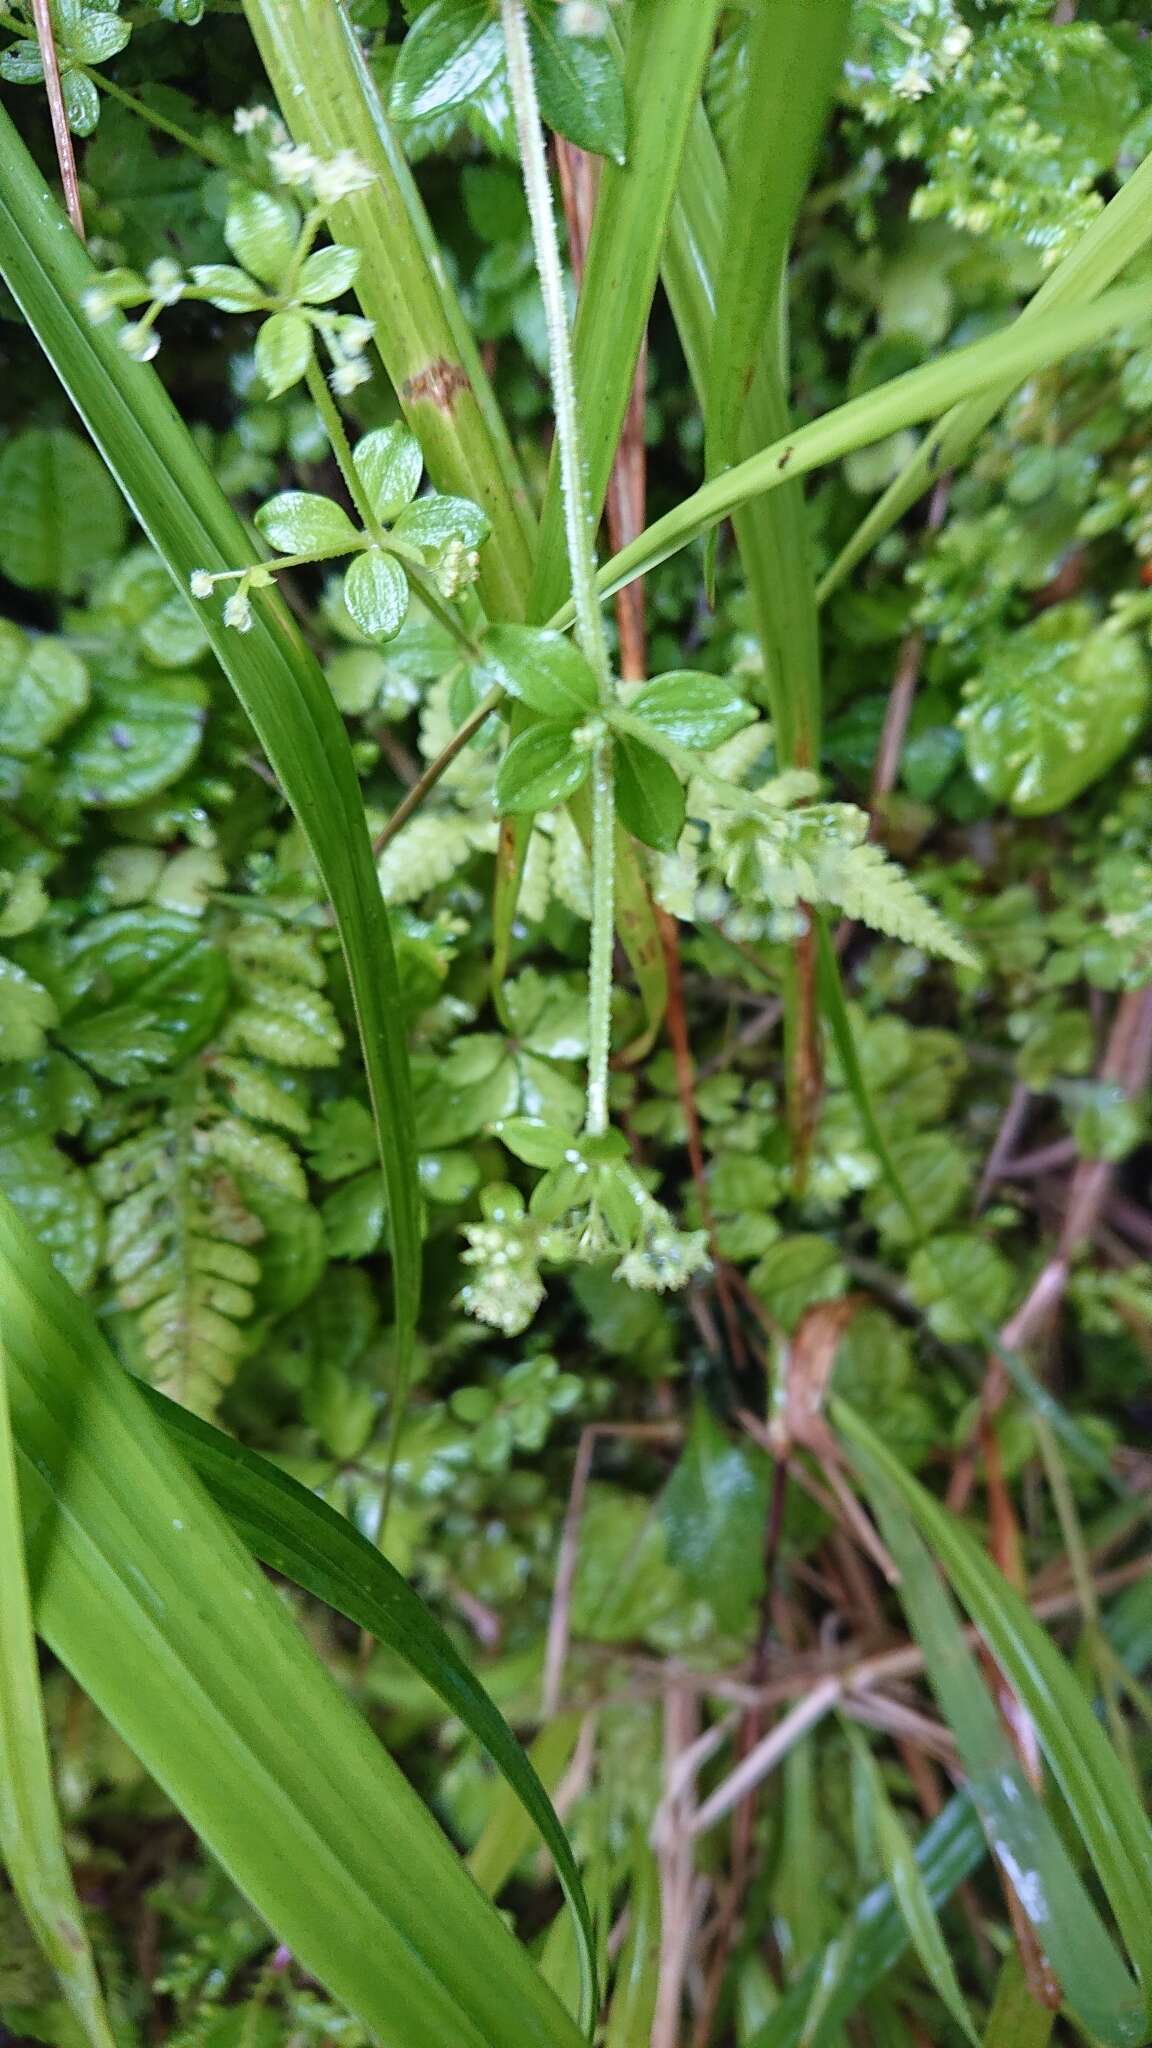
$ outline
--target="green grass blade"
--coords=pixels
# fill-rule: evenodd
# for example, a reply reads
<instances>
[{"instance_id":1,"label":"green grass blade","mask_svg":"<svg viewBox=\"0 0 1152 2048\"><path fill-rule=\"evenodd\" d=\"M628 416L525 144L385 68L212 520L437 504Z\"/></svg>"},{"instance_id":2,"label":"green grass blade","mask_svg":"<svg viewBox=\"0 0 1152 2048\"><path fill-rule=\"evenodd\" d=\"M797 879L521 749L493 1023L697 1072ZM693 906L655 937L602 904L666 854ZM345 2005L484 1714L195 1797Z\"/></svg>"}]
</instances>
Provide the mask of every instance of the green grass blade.
<instances>
[{"instance_id":1,"label":"green grass blade","mask_svg":"<svg viewBox=\"0 0 1152 2048\"><path fill-rule=\"evenodd\" d=\"M782 487L733 513L733 525L758 637L763 648L772 715L781 759L794 764L819 758L820 662L815 584L802 487L785 479ZM701 410L707 411L717 282L724 242L729 190L723 164L704 111L697 109L689 134L663 260L662 277ZM737 451L742 458L788 433L783 377L783 352L776 322L764 337L759 374L754 374L741 413Z\"/></svg>"},{"instance_id":2,"label":"green grass blade","mask_svg":"<svg viewBox=\"0 0 1152 2048\"><path fill-rule=\"evenodd\" d=\"M438 1621L391 1563L345 1518L271 1462L147 1386L140 1387L144 1398L241 1540L257 1559L342 1614L397 1654L420 1675L488 1753L505 1780L525 1829L514 1862L527 1846L534 1826L549 1850L577 1924L585 1981L586 2019L597 2009L592 1918L568 1838L553 1808L540 1775Z\"/></svg>"},{"instance_id":3,"label":"green grass blade","mask_svg":"<svg viewBox=\"0 0 1152 2048\"><path fill-rule=\"evenodd\" d=\"M772 379L782 399L786 384L784 331L787 263L799 207L810 176L843 55L850 0L764 0L749 25L745 86L733 161L738 168L738 182L730 184L719 257L706 415L706 459L710 477L731 465L738 447L740 418L767 340Z\"/></svg>"},{"instance_id":4,"label":"green grass blade","mask_svg":"<svg viewBox=\"0 0 1152 2048\"><path fill-rule=\"evenodd\" d=\"M624 66L624 87L629 116L629 146L626 164L604 161L573 333L576 379L584 426L589 496L595 517L602 508L649 312L686 136L714 35L719 0L632 0ZM554 450L542 514L533 616L545 616L561 603L568 586L558 459Z\"/></svg>"},{"instance_id":5,"label":"green grass blade","mask_svg":"<svg viewBox=\"0 0 1152 2048\"><path fill-rule=\"evenodd\" d=\"M276 595L258 593L251 630L242 636L225 628L215 605L200 614L219 661L261 740L270 764L309 841L334 909L353 992L389 1199L400 1375L403 1381L419 1304L421 1233L413 1106L399 990L388 920L375 871L356 771L344 726L324 676ZM55 203L6 114L0 109L0 270L53 368L146 533L185 593L193 569L224 570L250 559L251 543L151 368L130 361L107 326L92 327L80 312L80 296L97 274Z\"/></svg>"},{"instance_id":6,"label":"green grass blade","mask_svg":"<svg viewBox=\"0 0 1152 2048\"><path fill-rule=\"evenodd\" d=\"M1055 2021L1055 2014L1032 1999L1024 1971L1016 1954L1012 1953L1006 1958L999 1975L994 2000L983 2039L983 2048L1047 2048Z\"/></svg>"},{"instance_id":7,"label":"green grass blade","mask_svg":"<svg viewBox=\"0 0 1152 2048\"><path fill-rule=\"evenodd\" d=\"M906 1923L889 1884L885 1883L865 1897L832 1943L802 1971L764 2027L753 2038L747 2048L798 2048L821 1990L831 1982L818 2026L809 2034L804 2048L824 2048L837 2037L855 2010L890 1973L910 1945ZM939 1911L988 1854L983 1828L967 1795L956 1795L925 1831L914 1853L934 1911Z\"/></svg>"},{"instance_id":8,"label":"green grass blade","mask_svg":"<svg viewBox=\"0 0 1152 2048\"><path fill-rule=\"evenodd\" d=\"M3 1329L0 1324L0 1555L3 1559L3 1593L0 1599L0 1856L29 1923L91 2048L114 2048L112 2036L63 1841L56 1801L40 1686L9 1405Z\"/></svg>"},{"instance_id":9,"label":"green grass blade","mask_svg":"<svg viewBox=\"0 0 1152 2048\"><path fill-rule=\"evenodd\" d=\"M1025 1605L963 1528L925 1492L854 1411L837 1399L833 1418L878 1507L886 1539L901 1573L900 1596L924 1654L931 1682L952 1730L991 1838L1076 2013L1103 2042L1143 2042L1149 2034L1149 2005L1129 1980L1049 1817L1023 1776L962 1634L949 1594L936 1573L934 1554L1029 1715L1144 1986L1152 1952L1152 1831L1080 1685Z\"/></svg>"},{"instance_id":10,"label":"green grass blade","mask_svg":"<svg viewBox=\"0 0 1152 2048\"><path fill-rule=\"evenodd\" d=\"M619 1957L605 2029L604 2048L649 2048L658 1990L661 1917L659 1871L655 1856L642 1834L638 1834L634 1849L632 1874L628 1895L629 1918L627 1935Z\"/></svg>"},{"instance_id":11,"label":"green grass blade","mask_svg":"<svg viewBox=\"0 0 1152 2048\"><path fill-rule=\"evenodd\" d=\"M864 1784L878 1851L889 1885L901 1911L916 1953L940 2000L966 2038L977 2048L980 2044L926 1884L903 1823L890 1801L879 1769L868 1746L858 1730L849 1726L848 1733L856 1767Z\"/></svg>"},{"instance_id":12,"label":"green grass blade","mask_svg":"<svg viewBox=\"0 0 1152 2048\"><path fill-rule=\"evenodd\" d=\"M9 1204L0 1202L0 1259L13 1417L39 1630L284 1942L390 2048L574 2048L580 2035L471 1879L403 1776L308 1646L290 1616L104 1343L88 1310L78 1301Z\"/></svg>"},{"instance_id":13,"label":"green grass blade","mask_svg":"<svg viewBox=\"0 0 1152 2048\"><path fill-rule=\"evenodd\" d=\"M800 428L705 485L613 557L600 572L597 584L605 598L673 555L745 503L791 479L938 414L960 399L993 386L1016 384L1079 349L1089 347L1120 328L1146 323L1152 310L1152 297L1146 287L1127 287L1106 294L1092 306L1014 322L1005 332L951 351L938 360L897 377ZM568 608L552 624L567 623Z\"/></svg>"},{"instance_id":14,"label":"green grass blade","mask_svg":"<svg viewBox=\"0 0 1152 2048\"><path fill-rule=\"evenodd\" d=\"M359 248L362 262L356 289L365 315L375 323L375 343L438 489L472 498L487 510L493 532L481 552L480 594L493 617L521 619L532 580L535 527L517 460L469 328L448 277L416 186L343 6L306 0L245 0L245 11L274 92L293 138L328 157L348 147L374 170L376 184L335 204L328 215L334 236Z\"/></svg>"},{"instance_id":15,"label":"green grass blade","mask_svg":"<svg viewBox=\"0 0 1152 2048\"><path fill-rule=\"evenodd\" d=\"M1060 308L1085 305L1114 280L1152 236L1152 155L1148 156L1063 261L1050 274L1019 317L1025 320ZM823 579L818 594L821 604L829 597L880 539L897 523L937 477L959 462L1012 394L1012 382L957 404L923 443L860 524Z\"/></svg>"}]
</instances>

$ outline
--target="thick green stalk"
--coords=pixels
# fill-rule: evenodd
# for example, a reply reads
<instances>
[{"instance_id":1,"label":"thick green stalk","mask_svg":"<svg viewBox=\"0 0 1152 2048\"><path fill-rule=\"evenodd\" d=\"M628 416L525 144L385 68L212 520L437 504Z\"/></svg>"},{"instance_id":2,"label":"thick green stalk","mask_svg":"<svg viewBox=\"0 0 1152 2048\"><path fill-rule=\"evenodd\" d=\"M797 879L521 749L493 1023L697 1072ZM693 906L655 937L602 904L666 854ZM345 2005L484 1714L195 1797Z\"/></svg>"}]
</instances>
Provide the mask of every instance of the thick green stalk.
<instances>
[{"instance_id":1,"label":"thick green stalk","mask_svg":"<svg viewBox=\"0 0 1152 2048\"><path fill-rule=\"evenodd\" d=\"M683 151L715 30L718 0L633 0L627 32L623 77L629 117L628 157L623 165L604 161L573 333L576 388L580 399L588 495L593 516L599 519L647 323ZM532 616L544 616L561 602L565 593L565 558L559 451L554 452L542 514Z\"/></svg>"},{"instance_id":2,"label":"thick green stalk","mask_svg":"<svg viewBox=\"0 0 1152 2048\"><path fill-rule=\"evenodd\" d=\"M606 711L612 703L613 687L604 622L597 593L594 537L557 232L523 0L501 0L509 83L547 327L565 533L577 636L598 681L601 708ZM597 1135L607 1128L615 890L615 816L612 736L606 728L595 741L591 777L592 819L591 845L592 903L589 968L589 1043L586 1128Z\"/></svg>"},{"instance_id":3,"label":"thick green stalk","mask_svg":"<svg viewBox=\"0 0 1152 2048\"><path fill-rule=\"evenodd\" d=\"M375 325L375 342L406 418L420 442L436 487L468 497L485 507L493 532L481 551L480 594L493 617L522 618L533 573L534 527L518 463L408 166L343 8L336 0L244 0L245 10L276 98L293 138L326 158L350 147L376 174L372 187L340 200L328 213L334 236L361 249L357 294L365 314Z\"/></svg>"}]
</instances>

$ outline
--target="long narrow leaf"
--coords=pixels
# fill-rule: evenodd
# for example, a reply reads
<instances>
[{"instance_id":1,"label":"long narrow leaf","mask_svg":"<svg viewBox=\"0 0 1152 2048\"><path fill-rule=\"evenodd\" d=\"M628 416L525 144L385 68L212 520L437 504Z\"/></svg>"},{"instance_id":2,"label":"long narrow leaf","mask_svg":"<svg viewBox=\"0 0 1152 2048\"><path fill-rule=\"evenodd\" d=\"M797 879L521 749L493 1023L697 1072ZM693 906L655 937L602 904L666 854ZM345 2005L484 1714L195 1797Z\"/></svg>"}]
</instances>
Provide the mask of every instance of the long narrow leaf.
<instances>
[{"instance_id":1,"label":"long narrow leaf","mask_svg":"<svg viewBox=\"0 0 1152 2048\"><path fill-rule=\"evenodd\" d=\"M940 2000L974 2048L979 2048L978 2038L926 1884L905 1829L888 1796L878 1766L860 1732L850 1726L848 1731L854 1760L865 1787L881 1863L901 1911L916 1953Z\"/></svg>"},{"instance_id":2,"label":"long narrow leaf","mask_svg":"<svg viewBox=\"0 0 1152 2048\"><path fill-rule=\"evenodd\" d=\"M496 1708L432 1613L390 1562L345 1518L275 1465L143 1383L140 1392L232 1527L255 1557L340 1613L396 1653L421 1676L488 1753L550 1853L578 1924L583 1953L588 2016L596 2009L591 1918L569 1842L538 1773Z\"/></svg>"},{"instance_id":3,"label":"long narrow leaf","mask_svg":"<svg viewBox=\"0 0 1152 2048\"><path fill-rule=\"evenodd\" d=\"M356 290L406 418L420 441L430 474L440 489L469 497L486 508L493 531L481 554L480 592L494 617L522 618L532 577L534 524L516 457L400 144L389 122L344 7L333 0L245 0L245 10L274 92L293 137L328 158L349 147L375 173L373 186L342 199L329 213L333 234L358 248L362 257Z\"/></svg>"},{"instance_id":4,"label":"long narrow leaf","mask_svg":"<svg viewBox=\"0 0 1152 2048\"><path fill-rule=\"evenodd\" d=\"M407 1782L336 1685L100 1336L91 1314L70 1290L9 1203L0 1203L0 1262L13 1415L39 1630L285 1943L391 2048L574 2048L581 2037L460 1863Z\"/></svg>"},{"instance_id":5,"label":"long narrow leaf","mask_svg":"<svg viewBox=\"0 0 1152 2048\"><path fill-rule=\"evenodd\" d=\"M576 380L583 416L589 497L596 516L602 507L650 308L685 139L714 35L719 0L634 0L629 21L624 70L625 97L629 112L629 147L625 164L604 162L573 334ZM533 616L547 615L561 602L568 585L558 462L554 451L542 515Z\"/></svg>"},{"instance_id":6,"label":"long narrow leaf","mask_svg":"<svg viewBox=\"0 0 1152 2048\"><path fill-rule=\"evenodd\" d=\"M1005 1960L998 1979L995 1997L984 2035L983 2048L1046 2048L1055 2022L1055 2014L1032 1998L1024 1971L1014 1951Z\"/></svg>"},{"instance_id":7,"label":"long narrow leaf","mask_svg":"<svg viewBox=\"0 0 1152 2048\"><path fill-rule=\"evenodd\" d=\"M613 557L601 570L597 584L605 598L658 565L744 504L794 478L939 413L958 400L991 387L1012 386L1078 350L1095 344L1120 328L1146 323L1152 313L1152 297L1146 287L1127 287L1106 294L1092 306L1015 322L1005 332L951 351L938 360L897 377L800 428L705 485ZM567 623L567 608L551 623Z\"/></svg>"},{"instance_id":8,"label":"long narrow leaf","mask_svg":"<svg viewBox=\"0 0 1152 2048\"><path fill-rule=\"evenodd\" d=\"M877 1505L886 1539L901 1572L900 1595L924 1654L930 1679L956 1739L976 1803L997 1853L1077 2015L1105 2043L1144 2042L1149 2034L1149 2005L1130 1982L1046 1811L1036 1798L1011 1749L925 1543L929 1542L1007 1679L1031 1716L1143 1984L1152 1939L1152 1832L1080 1686L1027 1608L959 1524L918 1485L855 1412L839 1399L832 1404L834 1420Z\"/></svg>"},{"instance_id":9,"label":"long narrow leaf","mask_svg":"<svg viewBox=\"0 0 1152 2048\"><path fill-rule=\"evenodd\" d=\"M39 1678L11 1424L2 1324L0 1324L0 1556L3 1560L3 1590L0 1599L0 1856L35 1936L92 2048L113 2048L113 2040L65 1849L56 1802Z\"/></svg>"},{"instance_id":10,"label":"long narrow leaf","mask_svg":"<svg viewBox=\"0 0 1152 2048\"><path fill-rule=\"evenodd\" d=\"M1026 320L1062 307L1086 305L1114 280L1152 236L1152 155L1148 156L1054 271L1053 270L1019 317ZM866 555L940 475L960 461L1013 392L1014 384L1008 383L955 405L917 450L862 521L825 576L818 592L824 602Z\"/></svg>"},{"instance_id":11,"label":"long narrow leaf","mask_svg":"<svg viewBox=\"0 0 1152 2048\"><path fill-rule=\"evenodd\" d=\"M354 997L388 1193L401 1379L406 1373L420 1290L420 1218L412 1097L398 983L388 921L372 859L360 790L346 731L325 678L275 593L257 594L252 629L242 636L225 628L214 604L201 613L214 651L259 736L273 770L307 835L335 912ZM48 191L8 117L0 108L0 270L57 375L146 533L185 593L192 571L232 569L251 557L251 543L151 368L129 360L106 326L92 327L81 312L81 296L97 274Z\"/></svg>"},{"instance_id":12,"label":"long narrow leaf","mask_svg":"<svg viewBox=\"0 0 1152 2048\"><path fill-rule=\"evenodd\" d=\"M866 1896L833 1942L805 1968L747 2048L800 2048L824 2048L841 2037L842 2027L872 1990L886 1978L910 1945L907 1925L889 1884L885 1883ZM987 1845L982 1826L969 1799L963 1794L955 1796L926 1830L914 1852L933 1909L938 1911L986 1857ZM816 2000L829 1985L818 2025L806 2033Z\"/></svg>"}]
</instances>

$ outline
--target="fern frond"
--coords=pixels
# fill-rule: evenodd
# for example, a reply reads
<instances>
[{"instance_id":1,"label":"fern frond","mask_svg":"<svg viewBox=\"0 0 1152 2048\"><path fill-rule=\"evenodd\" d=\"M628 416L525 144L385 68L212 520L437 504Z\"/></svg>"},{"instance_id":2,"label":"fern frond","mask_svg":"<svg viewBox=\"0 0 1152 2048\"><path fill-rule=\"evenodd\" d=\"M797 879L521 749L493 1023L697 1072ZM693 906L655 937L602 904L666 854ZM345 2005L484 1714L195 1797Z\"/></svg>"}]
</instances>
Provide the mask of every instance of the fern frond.
<instances>
[{"instance_id":1,"label":"fern frond","mask_svg":"<svg viewBox=\"0 0 1152 2048\"><path fill-rule=\"evenodd\" d=\"M890 860L879 846L868 842L828 853L816 867L827 900L848 915L884 933L963 966L976 966L977 957L897 864Z\"/></svg>"},{"instance_id":2,"label":"fern frond","mask_svg":"<svg viewBox=\"0 0 1152 2048\"><path fill-rule=\"evenodd\" d=\"M233 972L244 997L231 1016L228 1035L248 1052L286 1067L317 1068L337 1065L344 1041L341 1027L324 989L327 971L315 939L307 932L290 930L261 919L242 919L227 941Z\"/></svg>"},{"instance_id":3,"label":"fern frond","mask_svg":"<svg viewBox=\"0 0 1152 2048\"><path fill-rule=\"evenodd\" d=\"M413 818L386 847L378 862L377 870L385 900L395 905L416 901L451 879L477 852L494 853L499 830L486 801L483 815L452 812L422 813Z\"/></svg>"}]
</instances>

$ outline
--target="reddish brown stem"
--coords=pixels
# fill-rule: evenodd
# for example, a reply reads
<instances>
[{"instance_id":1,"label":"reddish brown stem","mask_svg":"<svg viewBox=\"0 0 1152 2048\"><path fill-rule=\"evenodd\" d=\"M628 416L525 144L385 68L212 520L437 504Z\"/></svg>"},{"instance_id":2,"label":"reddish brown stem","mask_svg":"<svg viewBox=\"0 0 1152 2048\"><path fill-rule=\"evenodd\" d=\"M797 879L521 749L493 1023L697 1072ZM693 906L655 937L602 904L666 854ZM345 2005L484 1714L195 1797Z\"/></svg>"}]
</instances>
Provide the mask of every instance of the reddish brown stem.
<instances>
[{"instance_id":1,"label":"reddish brown stem","mask_svg":"<svg viewBox=\"0 0 1152 2048\"><path fill-rule=\"evenodd\" d=\"M58 61L50 0L32 0L36 36L43 70L53 136L68 216L78 237L84 242L85 230L72 137L69 129Z\"/></svg>"}]
</instances>

